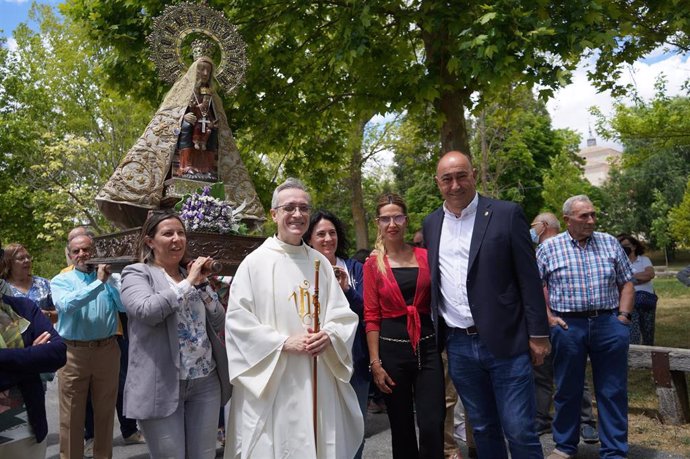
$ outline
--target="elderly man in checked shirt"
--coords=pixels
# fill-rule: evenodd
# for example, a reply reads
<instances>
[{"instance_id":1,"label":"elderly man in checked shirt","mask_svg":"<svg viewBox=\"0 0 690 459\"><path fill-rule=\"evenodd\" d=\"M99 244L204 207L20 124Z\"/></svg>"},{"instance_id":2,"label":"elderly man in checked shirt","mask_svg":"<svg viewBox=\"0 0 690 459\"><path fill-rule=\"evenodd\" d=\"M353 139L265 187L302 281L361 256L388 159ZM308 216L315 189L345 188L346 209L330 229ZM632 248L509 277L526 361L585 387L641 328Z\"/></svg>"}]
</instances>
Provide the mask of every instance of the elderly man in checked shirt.
<instances>
[{"instance_id":1,"label":"elderly man in checked shirt","mask_svg":"<svg viewBox=\"0 0 690 459\"><path fill-rule=\"evenodd\" d=\"M628 453L627 432L627 363L631 314L634 295L631 266L623 249L613 236L595 231L596 215L593 204L586 195L578 195L567 199L562 207L567 230L544 242L537 250L537 261L543 281L548 288L550 304L549 317L556 389L553 434L556 447L548 459L574 458L577 452L580 428L580 411L587 356L591 360L595 392L598 404L599 433L601 441L600 458L626 458Z\"/></svg>"}]
</instances>

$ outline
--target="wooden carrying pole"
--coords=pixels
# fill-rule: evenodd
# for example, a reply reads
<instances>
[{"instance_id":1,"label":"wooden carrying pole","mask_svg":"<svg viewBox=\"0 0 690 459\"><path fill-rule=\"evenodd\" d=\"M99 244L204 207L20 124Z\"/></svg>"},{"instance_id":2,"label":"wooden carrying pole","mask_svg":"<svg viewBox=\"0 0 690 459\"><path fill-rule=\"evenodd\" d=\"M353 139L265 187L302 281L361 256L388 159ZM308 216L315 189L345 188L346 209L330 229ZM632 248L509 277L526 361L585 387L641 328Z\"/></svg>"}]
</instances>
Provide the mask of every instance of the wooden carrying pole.
<instances>
[{"instance_id":1,"label":"wooden carrying pole","mask_svg":"<svg viewBox=\"0 0 690 459\"><path fill-rule=\"evenodd\" d=\"M320 330L319 313L320 315L319 290L319 277L320 261L316 259L314 263L315 271L314 291L313 300L313 333L318 333ZM312 395L313 399L313 422L314 434L315 450L317 449L318 411L318 389L317 362L317 356L313 356L313 391Z\"/></svg>"}]
</instances>

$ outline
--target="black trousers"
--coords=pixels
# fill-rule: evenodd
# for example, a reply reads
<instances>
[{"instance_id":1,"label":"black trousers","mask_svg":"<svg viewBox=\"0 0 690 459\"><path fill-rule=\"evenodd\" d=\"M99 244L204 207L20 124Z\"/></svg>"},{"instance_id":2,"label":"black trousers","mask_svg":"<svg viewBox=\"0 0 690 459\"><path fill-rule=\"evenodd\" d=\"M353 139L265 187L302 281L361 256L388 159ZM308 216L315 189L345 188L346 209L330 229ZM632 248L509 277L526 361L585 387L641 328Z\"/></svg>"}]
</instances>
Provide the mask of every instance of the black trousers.
<instances>
[{"instance_id":1,"label":"black trousers","mask_svg":"<svg viewBox=\"0 0 690 459\"><path fill-rule=\"evenodd\" d=\"M392 395L384 394L391 430L393 455L393 459L444 459L444 439L443 434L445 415L445 392L442 359L436 345L435 336L419 342L416 355L409 342L392 342L384 338L410 340L406 328L406 317L402 317L382 320L379 344L379 352L383 367L395 384ZM432 334L433 330L429 316L422 316L422 337ZM419 445L415 429L415 410L419 432Z\"/></svg>"}]
</instances>

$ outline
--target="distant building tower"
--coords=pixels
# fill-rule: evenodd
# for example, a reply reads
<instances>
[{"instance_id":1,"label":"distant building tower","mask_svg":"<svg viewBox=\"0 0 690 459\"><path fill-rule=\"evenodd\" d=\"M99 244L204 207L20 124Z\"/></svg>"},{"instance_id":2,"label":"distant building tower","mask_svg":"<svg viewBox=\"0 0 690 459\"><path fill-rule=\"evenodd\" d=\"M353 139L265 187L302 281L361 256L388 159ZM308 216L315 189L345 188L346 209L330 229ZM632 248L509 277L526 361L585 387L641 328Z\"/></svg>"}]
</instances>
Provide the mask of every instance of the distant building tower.
<instances>
[{"instance_id":1,"label":"distant building tower","mask_svg":"<svg viewBox=\"0 0 690 459\"><path fill-rule=\"evenodd\" d=\"M585 178L594 186L600 186L605 182L608 177L610 166L613 161L617 161L622 157L622 152L609 147L598 146L590 128L589 133L589 137L587 140L587 147L579 151L578 155L585 159L584 174Z\"/></svg>"}]
</instances>

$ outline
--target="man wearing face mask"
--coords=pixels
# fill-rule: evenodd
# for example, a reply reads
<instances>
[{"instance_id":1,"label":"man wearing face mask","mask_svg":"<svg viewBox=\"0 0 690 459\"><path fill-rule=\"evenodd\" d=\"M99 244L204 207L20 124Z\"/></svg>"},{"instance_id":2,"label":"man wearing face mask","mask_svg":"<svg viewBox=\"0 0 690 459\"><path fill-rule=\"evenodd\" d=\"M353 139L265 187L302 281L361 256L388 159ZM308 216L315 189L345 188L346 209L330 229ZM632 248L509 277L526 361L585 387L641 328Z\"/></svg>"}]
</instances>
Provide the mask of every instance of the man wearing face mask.
<instances>
[{"instance_id":1,"label":"man wearing face mask","mask_svg":"<svg viewBox=\"0 0 690 459\"><path fill-rule=\"evenodd\" d=\"M550 412L553 399L553 364L552 355L547 355L543 365L533 367L535 382L537 409L537 417L536 421L537 433L541 435L550 432L552 419ZM531 224L530 233L533 243L539 245L558 234L561 229L560 222L554 213L545 212L536 216ZM592 396L587 382L585 380L580 419L581 420L580 437L585 443L593 444L599 441L595 420L592 409ZM567 329L567 324L560 318L556 317L557 325ZM545 298L548 309L549 305L548 293L545 289Z\"/></svg>"},{"instance_id":2,"label":"man wearing face mask","mask_svg":"<svg viewBox=\"0 0 690 459\"><path fill-rule=\"evenodd\" d=\"M533 243L537 245L542 243L546 240L556 235L560 232L560 223L557 217L552 213L548 212L544 212L535 217L530 226L530 235Z\"/></svg>"}]
</instances>

